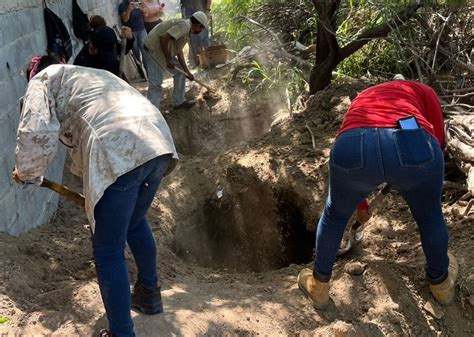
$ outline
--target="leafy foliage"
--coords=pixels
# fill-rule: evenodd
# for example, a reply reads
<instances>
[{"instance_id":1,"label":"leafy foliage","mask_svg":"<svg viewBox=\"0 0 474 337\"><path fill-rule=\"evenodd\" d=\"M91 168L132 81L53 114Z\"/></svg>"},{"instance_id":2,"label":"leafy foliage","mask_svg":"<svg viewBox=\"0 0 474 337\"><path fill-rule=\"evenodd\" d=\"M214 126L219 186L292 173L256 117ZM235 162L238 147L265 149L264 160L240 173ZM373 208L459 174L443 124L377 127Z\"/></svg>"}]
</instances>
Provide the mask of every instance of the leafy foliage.
<instances>
[{"instance_id":1,"label":"leafy foliage","mask_svg":"<svg viewBox=\"0 0 474 337\"><path fill-rule=\"evenodd\" d=\"M236 50L248 45L260 48L275 48L276 41L271 37L269 30L278 35L286 50L297 57L304 57L299 50L292 48L296 42L307 47L316 43L317 13L311 0L216 0L214 9L216 30L223 34L227 45ZM356 52L342 61L335 70L339 73L355 77L375 77L390 78L396 73L413 74L413 66L407 58L405 48L410 47L399 39L420 41L420 30L416 19L412 19L407 22L397 22L391 27L395 32L386 37L375 39L365 45ZM336 38L340 49L359 39L362 33L368 29L379 26L400 11L418 0L393 0L384 1L362 0L341 0L337 16L338 20ZM286 81L301 81L295 87L304 87L304 76L301 72L301 68L290 59L275 56L273 63L263 63L259 60L254 62L245 82L249 85L254 85L260 79L259 89L270 88ZM426 11L449 12L467 4L467 0L420 0L426 7ZM242 17L250 17L269 29L264 29L248 22ZM309 61L314 63L314 53ZM418 50L410 50L411 55Z\"/></svg>"},{"instance_id":2,"label":"leafy foliage","mask_svg":"<svg viewBox=\"0 0 474 337\"><path fill-rule=\"evenodd\" d=\"M237 1L229 0L222 0L220 1L214 2L214 10L215 26L214 28L218 34L224 35L223 38L230 47L235 48L240 48L246 45L252 44L254 37L250 28L240 17L245 16L266 0L241 0Z\"/></svg>"},{"instance_id":3,"label":"leafy foliage","mask_svg":"<svg viewBox=\"0 0 474 337\"><path fill-rule=\"evenodd\" d=\"M256 60L252 62L252 66L243 78L243 82L252 90L259 90L264 93L270 90L283 88L287 91L291 101L295 101L297 97L304 92L306 83L303 72L298 67L291 67L281 62L276 62L276 64L260 63Z\"/></svg>"}]
</instances>

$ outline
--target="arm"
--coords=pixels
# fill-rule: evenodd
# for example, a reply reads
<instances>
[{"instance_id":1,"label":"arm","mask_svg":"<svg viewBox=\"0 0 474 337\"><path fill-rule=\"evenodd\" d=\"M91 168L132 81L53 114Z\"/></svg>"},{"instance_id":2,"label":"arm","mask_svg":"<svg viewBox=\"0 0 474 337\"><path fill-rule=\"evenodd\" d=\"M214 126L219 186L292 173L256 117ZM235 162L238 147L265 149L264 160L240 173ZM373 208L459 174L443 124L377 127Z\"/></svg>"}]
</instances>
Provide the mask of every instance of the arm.
<instances>
[{"instance_id":1,"label":"arm","mask_svg":"<svg viewBox=\"0 0 474 337\"><path fill-rule=\"evenodd\" d=\"M25 97L19 124L17 136L17 144L15 152L15 162L17 178L22 181L30 181L43 175L48 165L54 157L56 153L59 136L60 124L50 105L47 86L48 82L44 75L40 78L30 81Z\"/></svg>"},{"instance_id":2,"label":"arm","mask_svg":"<svg viewBox=\"0 0 474 337\"><path fill-rule=\"evenodd\" d=\"M191 81L195 80L193 74L191 74L186 64L185 58L184 57L183 50L180 50L177 55L178 59L179 62L182 68L187 74L187 78Z\"/></svg>"},{"instance_id":3,"label":"arm","mask_svg":"<svg viewBox=\"0 0 474 337\"><path fill-rule=\"evenodd\" d=\"M171 43L173 38L169 33L165 33L159 36L161 48L162 48L165 58L167 67L171 69L174 69L174 65L172 60L171 51Z\"/></svg>"},{"instance_id":4,"label":"arm","mask_svg":"<svg viewBox=\"0 0 474 337\"><path fill-rule=\"evenodd\" d=\"M126 54L133 48L133 44L135 40L131 28L126 26L122 26L120 33L120 38L122 39L126 38L125 54ZM120 54L122 46L121 45L121 40L117 45L117 53Z\"/></svg>"},{"instance_id":5,"label":"arm","mask_svg":"<svg viewBox=\"0 0 474 337\"><path fill-rule=\"evenodd\" d=\"M160 3L159 1L156 3L149 3L146 1L144 1L143 4L144 8L146 8L146 15L144 16L149 17L147 16L153 17L159 14L161 14L158 16L162 16L163 14L162 8Z\"/></svg>"},{"instance_id":6,"label":"arm","mask_svg":"<svg viewBox=\"0 0 474 337\"><path fill-rule=\"evenodd\" d=\"M134 8L133 4L130 2L126 10L121 12L120 15L123 23L127 23L130 19L130 15L132 11Z\"/></svg>"},{"instance_id":7,"label":"arm","mask_svg":"<svg viewBox=\"0 0 474 337\"><path fill-rule=\"evenodd\" d=\"M442 150L444 151L446 145L445 134L444 122L442 112L442 108L438 97L435 91L430 87L426 86L425 89L425 113L423 114L428 121L433 125L433 128L436 138L439 142Z\"/></svg>"},{"instance_id":8,"label":"arm","mask_svg":"<svg viewBox=\"0 0 474 337\"><path fill-rule=\"evenodd\" d=\"M213 0L207 0L205 9L205 13L208 18L210 18L211 7L212 1Z\"/></svg>"}]
</instances>

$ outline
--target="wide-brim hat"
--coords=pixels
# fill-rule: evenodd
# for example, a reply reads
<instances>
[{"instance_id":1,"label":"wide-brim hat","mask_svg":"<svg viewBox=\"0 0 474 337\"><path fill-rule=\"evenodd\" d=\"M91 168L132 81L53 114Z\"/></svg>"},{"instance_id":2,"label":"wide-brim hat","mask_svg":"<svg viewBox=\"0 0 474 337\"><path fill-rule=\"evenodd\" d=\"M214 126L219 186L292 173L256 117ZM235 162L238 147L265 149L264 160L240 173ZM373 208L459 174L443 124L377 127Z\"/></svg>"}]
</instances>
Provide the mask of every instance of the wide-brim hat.
<instances>
[{"instance_id":1,"label":"wide-brim hat","mask_svg":"<svg viewBox=\"0 0 474 337\"><path fill-rule=\"evenodd\" d=\"M196 11L192 16L201 24L207 29L209 29L209 24L207 16L204 12L200 11Z\"/></svg>"}]
</instances>

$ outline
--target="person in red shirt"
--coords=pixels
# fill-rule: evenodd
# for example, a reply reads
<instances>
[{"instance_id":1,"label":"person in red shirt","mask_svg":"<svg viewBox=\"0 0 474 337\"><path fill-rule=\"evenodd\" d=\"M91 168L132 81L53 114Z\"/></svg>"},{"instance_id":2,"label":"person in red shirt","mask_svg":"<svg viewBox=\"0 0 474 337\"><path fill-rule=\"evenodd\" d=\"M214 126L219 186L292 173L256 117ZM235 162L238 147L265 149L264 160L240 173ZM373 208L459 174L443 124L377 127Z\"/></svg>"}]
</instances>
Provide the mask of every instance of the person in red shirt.
<instances>
[{"instance_id":1,"label":"person in red shirt","mask_svg":"<svg viewBox=\"0 0 474 337\"><path fill-rule=\"evenodd\" d=\"M388 183L404 197L418 226L422 245L426 260L426 273L432 294L440 304L449 305L453 300L458 267L456 259L448 250L448 233L441 207L441 199L444 170L443 148L445 143L444 126L441 107L437 96L433 89L426 85L415 81L396 80L377 85L363 91L352 103L345 117L330 155L329 168L329 192L325 207L317 228L316 239L316 255L313 270L305 268L298 275L298 286L309 299L316 309L323 309L329 304L329 283L335 258L341 242L346 224L359 205L358 216L367 211L363 201L369 194L382 183Z\"/></svg>"}]
</instances>

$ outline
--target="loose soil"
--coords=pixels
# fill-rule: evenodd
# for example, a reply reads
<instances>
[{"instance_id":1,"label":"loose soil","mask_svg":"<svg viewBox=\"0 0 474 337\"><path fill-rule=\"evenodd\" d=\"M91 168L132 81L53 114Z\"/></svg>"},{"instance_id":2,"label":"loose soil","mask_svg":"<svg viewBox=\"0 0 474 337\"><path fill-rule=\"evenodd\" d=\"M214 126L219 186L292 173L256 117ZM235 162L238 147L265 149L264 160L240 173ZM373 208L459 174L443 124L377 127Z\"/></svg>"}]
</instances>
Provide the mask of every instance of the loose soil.
<instances>
[{"instance_id":1,"label":"loose soil","mask_svg":"<svg viewBox=\"0 0 474 337\"><path fill-rule=\"evenodd\" d=\"M461 196L450 192L445 195L444 208L450 234L450 246L460 262L460 280L454 305L440 309L444 317L436 319L423 308L428 300L433 302L424 274L424 260L415 224L405 203L396 192L390 193L367 225L362 245L336 261L331 290L332 303L328 310L319 312L313 309L296 285L296 276L302 267L311 267L314 244L314 230L325 200L327 185L327 158L338 127L352 97L367 85L361 83L337 84L309 99L307 109L287 119L280 118L287 114L279 92L264 96L250 91L237 81L228 81L228 69L224 68L196 74L216 88L223 99L206 99L203 91L194 84L189 89L189 95L199 97L199 106L187 111L174 111L165 98L162 109L171 128L182 160L172 175L164 180L148 217L158 243L158 266L163 286L164 314L153 316L133 314L137 336L252 336L256 335L367 336L421 335L426 336L474 336L473 306L474 282L474 246L473 219L453 215L462 212L465 203L455 201ZM0 334L8 336L92 336L107 325L95 275L87 220L82 210L67 200L61 199L57 213L49 223L17 237L0 234L0 316L8 321L0 324ZM65 171L64 183L80 191L81 180ZM137 275L128 252L131 284ZM137 83L137 89L146 91L145 83ZM314 135L314 149L309 129Z\"/></svg>"}]
</instances>

